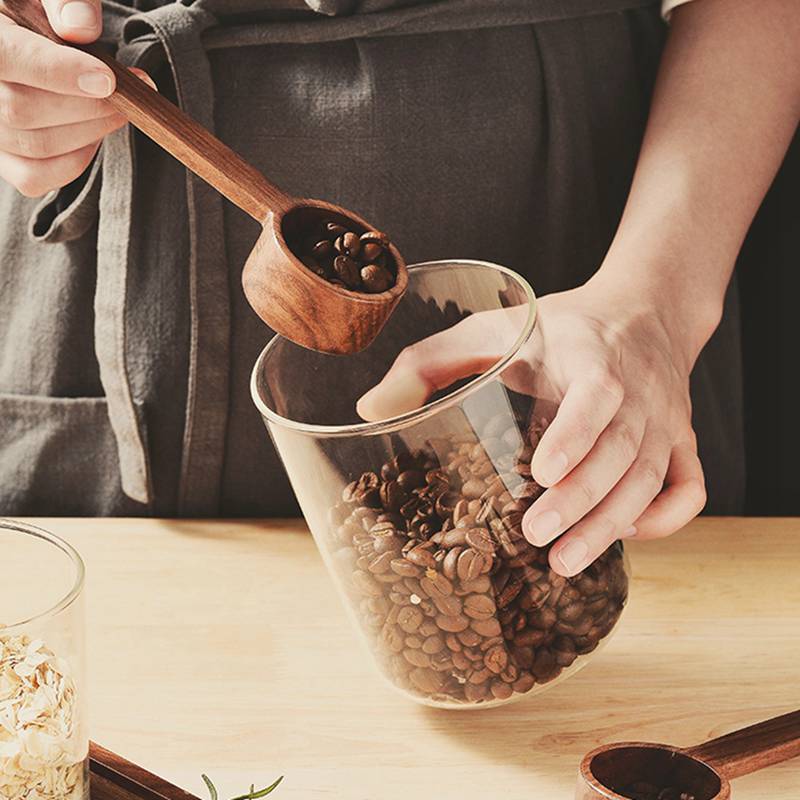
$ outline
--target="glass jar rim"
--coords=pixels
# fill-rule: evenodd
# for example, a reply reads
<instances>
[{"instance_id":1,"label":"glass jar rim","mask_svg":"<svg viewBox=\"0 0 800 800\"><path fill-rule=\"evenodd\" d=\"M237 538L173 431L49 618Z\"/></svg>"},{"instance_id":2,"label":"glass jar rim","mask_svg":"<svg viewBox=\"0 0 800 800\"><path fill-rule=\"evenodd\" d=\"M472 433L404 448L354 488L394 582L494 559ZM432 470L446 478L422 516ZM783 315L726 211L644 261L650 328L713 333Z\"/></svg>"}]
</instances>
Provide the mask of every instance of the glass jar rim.
<instances>
[{"instance_id":1,"label":"glass jar rim","mask_svg":"<svg viewBox=\"0 0 800 800\"><path fill-rule=\"evenodd\" d=\"M36 622L54 617L71 606L81 593L85 582L85 565L78 551L71 545L63 539L37 526L28 523L6 518L0 518L0 529L14 532L39 539L59 549L70 561L75 570L75 577L70 590L58 601L49 608L22 620L5 625L0 625L0 630L4 634L29 625Z\"/></svg>"},{"instance_id":2,"label":"glass jar rim","mask_svg":"<svg viewBox=\"0 0 800 800\"><path fill-rule=\"evenodd\" d=\"M445 396L411 411L382 420L373 422L366 421L344 425L323 425L299 422L283 416L268 407L261 396L258 387L258 378L263 364L272 349L281 341L285 341L285 337L277 334L267 343L257 359L251 374L251 396L258 410L269 422L286 429L306 434L330 437L361 435L375 435L393 432L433 415L457 403L487 383L504 369L528 339L535 325L537 314L537 299L530 284L521 276L509 268L487 261L464 259L421 262L408 267L408 272L431 271L461 266L478 267L501 273L513 280L524 292L528 301L528 313L526 321L515 341L492 366L452 392Z\"/></svg>"}]
</instances>

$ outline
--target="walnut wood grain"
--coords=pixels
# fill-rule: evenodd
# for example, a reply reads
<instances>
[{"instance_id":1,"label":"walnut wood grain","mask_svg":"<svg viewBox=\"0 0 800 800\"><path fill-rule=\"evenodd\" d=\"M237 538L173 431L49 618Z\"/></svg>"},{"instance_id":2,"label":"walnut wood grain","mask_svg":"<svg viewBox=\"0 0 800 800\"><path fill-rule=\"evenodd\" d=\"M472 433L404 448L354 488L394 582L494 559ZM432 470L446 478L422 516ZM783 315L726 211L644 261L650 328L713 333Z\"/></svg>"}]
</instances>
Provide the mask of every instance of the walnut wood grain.
<instances>
[{"instance_id":1,"label":"walnut wood grain","mask_svg":"<svg viewBox=\"0 0 800 800\"><path fill-rule=\"evenodd\" d=\"M199 800L195 796L154 775L142 767L133 763L95 743L90 743L90 769L91 775L90 784L92 800Z\"/></svg>"},{"instance_id":2,"label":"walnut wood grain","mask_svg":"<svg viewBox=\"0 0 800 800\"><path fill-rule=\"evenodd\" d=\"M305 267L298 259L285 257L290 251L284 236L284 221L306 210L315 213L323 211L327 218L350 223L356 230L363 231L370 229L369 222L350 212L343 213L340 207L320 201L299 201L297 208L288 215L272 215L247 260L242 275L244 292L256 312L276 332L310 349L339 354L358 352L370 344L380 331L406 290L408 276L402 256L394 246L390 245L389 252L398 268L395 286L380 294L354 292L334 286Z\"/></svg>"},{"instance_id":3,"label":"walnut wood grain","mask_svg":"<svg viewBox=\"0 0 800 800\"><path fill-rule=\"evenodd\" d=\"M687 750L688 754L709 764L730 780L751 773L778 763L800 756L800 711L795 711L742 729Z\"/></svg>"},{"instance_id":4,"label":"walnut wood grain","mask_svg":"<svg viewBox=\"0 0 800 800\"><path fill-rule=\"evenodd\" d=\"M54 41L84 50L104 62L116 75L116 90L107 101L139 129L262 225L262 233L245 266L243 277L244 291L253 309L272 329L304 347L331 353L343 354L361 351L373 341L398 303L407 286L406 264L395 247L390 250L396 269L396 284L384 293L363 294L335 286L311 272L298 258L287 244L283 231L285 222L306 218L313 223L322 212L350 223L362 232L374 227L347 209L320 201L294 198L277 187L229 147L102 50L98 45L76 45L63 42L53 30L39 0L0 0L0 10L18 24Z\"/></svg>"}]
</instances>

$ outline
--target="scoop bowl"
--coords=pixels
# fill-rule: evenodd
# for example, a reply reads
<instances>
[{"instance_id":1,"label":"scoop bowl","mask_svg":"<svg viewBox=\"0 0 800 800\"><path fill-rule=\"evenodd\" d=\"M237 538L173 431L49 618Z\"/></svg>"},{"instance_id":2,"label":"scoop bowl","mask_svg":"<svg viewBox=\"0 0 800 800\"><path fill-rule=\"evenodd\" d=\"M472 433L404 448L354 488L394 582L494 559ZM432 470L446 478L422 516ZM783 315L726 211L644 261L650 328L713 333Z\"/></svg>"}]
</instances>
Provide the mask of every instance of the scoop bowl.
<instances>
[{"instance_id":1,"label":"scoop bowl","mask_svg":"<svg viewBox=\"0 0 800 800\"><path fill-rule=\"evenodd\" d=\"M682 749L668 745L640 742L624 742L601 746L587 754L581 762L575 800L631 800L625 789L642 782L661 789L673 789L677 800L684 794L696 800L728 800L731 796L730 780L800 755L800 711L795 711L748 727L688 749Z\"/></svg>"},{"instance_id":2,"label":"scoop bowl","mask_svg":"<svg viewBox=\"0 0 800 800\"><path fill-rule=\"evenodd\" d=\"M371 227L366 220L336 205L316 200L299 200L294 204L269 212L261 234L244 267L242 281L246 297L257 314L276 332L309 349L335 354L345 354L361 351L375 339L407 288L408 276L405 261L395 246L391 244L387 249L397 271L394 285L384 292L373 294L352 291L330 283L310 270L294 253L288 243L301 231L310 229L323 220L338 222L359 233L367 232Z\"/></svg>"}]
</instances>

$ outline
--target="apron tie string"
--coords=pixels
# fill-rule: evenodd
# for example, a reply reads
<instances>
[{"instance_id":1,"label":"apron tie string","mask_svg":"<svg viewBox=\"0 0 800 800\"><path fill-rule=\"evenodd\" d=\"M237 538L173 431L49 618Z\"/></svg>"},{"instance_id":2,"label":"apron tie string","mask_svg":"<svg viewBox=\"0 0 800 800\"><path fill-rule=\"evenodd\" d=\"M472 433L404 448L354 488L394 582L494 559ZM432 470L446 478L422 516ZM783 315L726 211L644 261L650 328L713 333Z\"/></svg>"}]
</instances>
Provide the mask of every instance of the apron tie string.
<instances>
[{"instance_id":1,"label":"apron tie string","mask_svg":"<svg viewBox=\"0 0 800 800\"><path fill-rule=\"evenodd\" d=\"M224 247L222 198L212 189L187 170L186 186L190 243L189 273L190 339L187 400L177 514L212 515L218 511L228 407L228 376L230 325L229 293ZM131 239L135 174L134 165L134 132L128 127L107 138L104 145L103 164L104 179L100 190L95 325L96 352L118 448L123 489L130 496L143 503L152 502L152 485L144 422L135 398L128 367L136 352L128 336L128 312L137 299L128 294L128 276L131 269ZM213 132L213 95L209 63L201 39L202 32L216 24L216 17L198 6L173 3L147 12L127 15L122 28L122 43L116 57L127 66L142 65L154 49L162 51L172 69L179 106Z\"/></svg>"}]
</instances>

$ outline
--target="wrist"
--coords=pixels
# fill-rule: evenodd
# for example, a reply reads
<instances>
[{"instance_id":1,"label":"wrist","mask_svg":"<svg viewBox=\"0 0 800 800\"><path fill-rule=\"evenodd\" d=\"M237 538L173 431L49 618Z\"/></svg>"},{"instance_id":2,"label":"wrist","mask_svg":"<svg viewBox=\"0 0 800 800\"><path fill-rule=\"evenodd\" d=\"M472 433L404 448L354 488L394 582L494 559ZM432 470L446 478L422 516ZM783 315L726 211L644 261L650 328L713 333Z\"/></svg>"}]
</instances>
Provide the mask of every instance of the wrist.
<instances>
[{"instance_id":1,"label":"wrist","mask_svg":"<svg viewBox=\"0 0 800 800\"><path fill-rule=\"evenodd\" d=\"M648 318L663 331L669 340L671 351L687 372L691 371L699 354L719 324L722 313L725 291L725 286L713 286L704 281L702 267L683 261L674 253L655 256L652 251L637 255L613 246L598 272L587 282L587 287L603 293L606 306L623 321L627 317Z\"/></svg>"}]
</instances>

